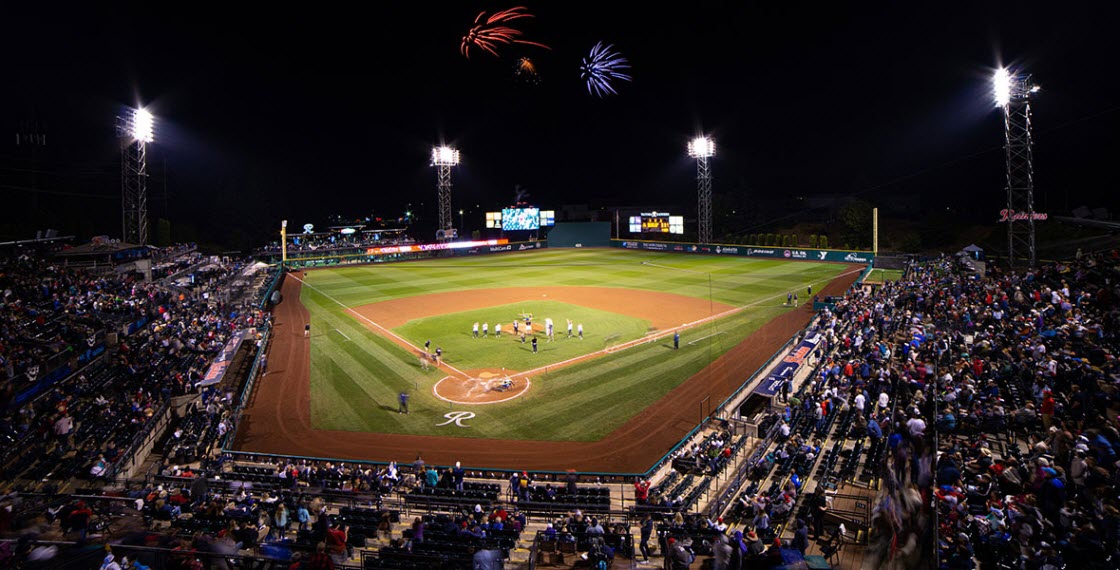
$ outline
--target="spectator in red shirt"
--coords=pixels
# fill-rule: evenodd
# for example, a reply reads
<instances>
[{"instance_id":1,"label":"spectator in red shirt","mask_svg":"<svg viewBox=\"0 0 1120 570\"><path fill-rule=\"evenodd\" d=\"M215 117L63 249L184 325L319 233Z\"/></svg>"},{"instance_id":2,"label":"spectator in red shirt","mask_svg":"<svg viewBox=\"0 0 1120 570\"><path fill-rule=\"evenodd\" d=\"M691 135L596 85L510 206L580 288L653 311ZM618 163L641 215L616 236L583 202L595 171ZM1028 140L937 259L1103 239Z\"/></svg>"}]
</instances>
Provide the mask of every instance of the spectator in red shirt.
<instances>
[{"instance_id":1,"label":"spectator in red shirt","mask_svg":"<svg viewBox=\"0 0 1120 570\"><path fill-rule=\"evenodd\" d=\"M326 544L323 542L318 542L316 549L316 553L312 555L304 561L301 567L302 570L333 570L334 566L334 562L326 552Z\"/></svg>"},{"instance_id":2,"label":"spectator in red shirt","mask_svg":"<svg viewBox=\"0 0 1120 570\"><path fill-rule=\"evenodd\" d=\"M1040 406L1040 413L1042 417L1043 425L1044 429L1049 430L1053 417L1055 409L1055 401L1050 390L1043 391L1043 399Z\"/></svg>"},{"instance_id":3,"label":"spectator in red shirt","mask_svg":"<svg viewBox=\"0 0 1120 570\"><path fill-rule=\"evenodd\" d=\"M651 481L643 479L638 481L634 484L635 492L635 498L638 505L645 505L648 501L648 494L651 487Z\"/></svg>"},{"instance_id":4,"label":"spectator in red shirt","mask_svg":"<svg viewBox=\"0 0 1120 570\"><path fill-rule=\"evenodd\" d=\"M347 558L347 534L345 526L337 523L336 523L329 528L326 539L326 543L327 549L333 559L339 563L345 562Z\"/></svg>"}]
</instances>

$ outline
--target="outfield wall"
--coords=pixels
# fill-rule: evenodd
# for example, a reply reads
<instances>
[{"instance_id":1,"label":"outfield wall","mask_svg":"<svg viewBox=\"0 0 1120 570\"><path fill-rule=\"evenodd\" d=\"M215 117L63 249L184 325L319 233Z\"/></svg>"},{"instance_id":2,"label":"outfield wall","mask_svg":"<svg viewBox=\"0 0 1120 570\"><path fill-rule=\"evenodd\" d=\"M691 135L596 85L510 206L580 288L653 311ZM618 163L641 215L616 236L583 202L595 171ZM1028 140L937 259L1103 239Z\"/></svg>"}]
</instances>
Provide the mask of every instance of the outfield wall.
<instances>
[{"instance_id":1,"label":"outfield wall","mask_svg":"<svg viewBox=\"0 0 1120 570\"><path fill-rule=\"evenodd\" d=\"M349 248L329 251L310 251L289 255L286 266L295 269L336 266L340 265L381 263L429 259L441 257L459 257L542 249L548 247L548 243L543 241L511 242L504 240L494 240L489 244L458 248L429 249L433 245L425 244L402 246Z\"/></svg>"},{"instance_id":2,"label":"outfield wall","mask_svg":"<svg viewBox=\"0 0 1120 570\"><path fill-rule=\"evenodd\" d=\"M610 242L611 247L640 250L749 257L854 263L873 263L874 253L866 251L819 249L803 248L708 244L635 240L622 240L614 239Z\"/></svg>"},{"instance_id":3,"label":"outfield wall","mask_svg":"<svg viewBox=\"0 0 1120 570\"><path fill-rule=\"evenodd\" d=\"M548 233L548 244L552 247L576 248L585 247L609 247L611 239L611 222L560 222Z\"/></svg>"}]
</instances>

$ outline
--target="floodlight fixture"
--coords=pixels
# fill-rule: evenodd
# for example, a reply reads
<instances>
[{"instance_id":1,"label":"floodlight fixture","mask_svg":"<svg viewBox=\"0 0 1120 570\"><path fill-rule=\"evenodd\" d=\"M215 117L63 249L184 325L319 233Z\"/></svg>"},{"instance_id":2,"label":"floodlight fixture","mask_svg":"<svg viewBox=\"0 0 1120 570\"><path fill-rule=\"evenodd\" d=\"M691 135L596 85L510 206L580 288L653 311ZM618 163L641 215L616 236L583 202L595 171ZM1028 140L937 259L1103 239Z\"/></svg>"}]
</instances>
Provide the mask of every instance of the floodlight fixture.
<instances>
[{"instance_id":1,"label":"floodlight fixture","mask_svg":"<svg viewBox=\"0 0 1120 570\"><path fill-rule=\"evenodd\" d=\"M459 164L460 160L460 154L458 150L447 146L433 147L432 154L432 165L439 166L453 166Z\"/></svg>"},{"instance_id":2,"label":"floodlight fixture","mask_svg":"<svg viewBox=\"0 0 1120 570\"><path fill-rule=\"evenodd\" d=\"M134 140L146 143L150 143L154 141L154 118L152 114L144 108L138 108L131 111L131 116L128 120L129 124L129 133Z\"/></svg>"},{"instance_id":3,"label":"floodlight fixture","mask_svg":"<svg viewBox=\"0 0 1120 570\"><path fill-rule=\"evenodd\" d=\"M1012 80L1010 73L1006 68L998 68L994 74L993 79L993 94L995 103L999 107L1004 107L1009 103L1011 98Z\"/></svg>"},{"instance_id":4,"label":"floodlight fixture","mask_svg":"<svg viewBox=\"0 0 1120 570\"><path fill-rule=\"evenodd\" d=\"M705 158L714 156L715 152L714 141L708 137L704 136L700 136L688 142L688 153L690 157L699 158Z\"/></svg>"},{"instance_id":5,"label":"floodlight fixture","mask_svg":"<svg viewBox=\"0 0 1120 570\"><path fill-rule=\"evenodd\" d=\"M995 71L992 82L993 86L993 96L996 106L1002 108L1006 107L1014 101L1026 99L1040 91L1041 87L1033 82L1030 74L1017 74L1007 68L1000 68Z\"/></svg>"}]
</instances>

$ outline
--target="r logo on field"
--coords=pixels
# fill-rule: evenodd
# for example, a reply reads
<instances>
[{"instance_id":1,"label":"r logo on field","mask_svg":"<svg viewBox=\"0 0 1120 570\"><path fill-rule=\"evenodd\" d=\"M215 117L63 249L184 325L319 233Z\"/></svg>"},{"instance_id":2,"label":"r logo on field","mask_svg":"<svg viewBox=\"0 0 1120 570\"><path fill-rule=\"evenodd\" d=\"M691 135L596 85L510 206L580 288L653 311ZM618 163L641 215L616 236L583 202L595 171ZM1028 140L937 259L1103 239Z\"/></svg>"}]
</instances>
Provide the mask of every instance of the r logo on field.
<instances>
[{"instance_id":1,"label":"r logo on field","mask_svg":"<svg viewBox=\"0 0 1120 570\"><path fill-rule=\"evenodd\" d=\"M458 427L464 428L468 428L469 426L463 424L462 421L474 418L476 414L474 412L466 411L459 411L455 412L451 412L444 414L444 417L448 419L448 421L435 425L438 427L443 426L453 423Z\"/></svg>"}]
</instances>

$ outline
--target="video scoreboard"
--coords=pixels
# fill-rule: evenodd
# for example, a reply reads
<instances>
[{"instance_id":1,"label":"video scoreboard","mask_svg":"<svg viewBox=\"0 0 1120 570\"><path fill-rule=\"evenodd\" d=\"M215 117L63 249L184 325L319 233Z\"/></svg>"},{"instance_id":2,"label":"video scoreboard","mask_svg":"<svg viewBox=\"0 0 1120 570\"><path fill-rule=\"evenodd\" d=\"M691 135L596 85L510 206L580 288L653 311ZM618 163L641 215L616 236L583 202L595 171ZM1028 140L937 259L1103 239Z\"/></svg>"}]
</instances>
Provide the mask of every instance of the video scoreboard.
<instances>
[{"instance_id":1,"label":"video scoreboard","mask_svg":"<svg viewBox=\"0 0 1120 570\"><path fill-rule=\"evenodd\" d=\"M629 217L629 231L632 233L653 233L684 234L684 228L683 216L673 216L668 213L651 212Z\"/></svg>"},{"instance_id":2,"label":"video scoreboard","mask_svg":"<svg viewBox=\"0 0 1120 570\"><path fill-rule=\"evenodd\" d=\"M523 208L506 208L499 212L486 212L486 228L495 229L500 228L505 231L528 230L537 230L542 227L550 227L555 225L555 210L543 210L533 207L525 207Z\"/></svg>"}]
</instances>

